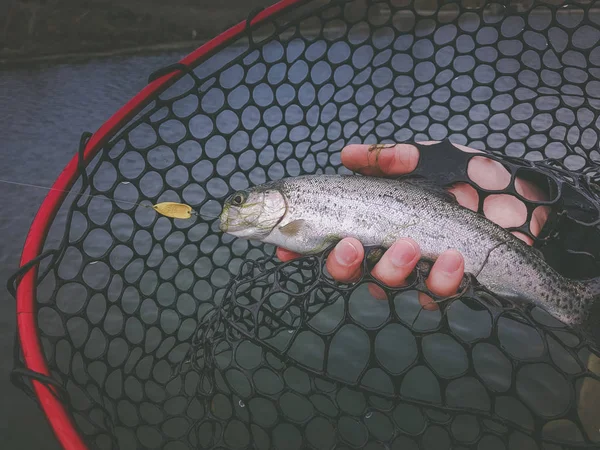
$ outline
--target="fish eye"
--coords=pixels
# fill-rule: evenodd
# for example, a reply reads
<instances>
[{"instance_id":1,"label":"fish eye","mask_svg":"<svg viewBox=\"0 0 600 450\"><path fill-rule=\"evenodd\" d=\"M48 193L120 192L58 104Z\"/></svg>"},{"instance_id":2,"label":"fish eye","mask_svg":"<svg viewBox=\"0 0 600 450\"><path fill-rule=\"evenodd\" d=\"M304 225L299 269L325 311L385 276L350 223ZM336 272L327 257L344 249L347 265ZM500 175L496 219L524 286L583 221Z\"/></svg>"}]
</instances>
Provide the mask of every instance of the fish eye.
<instances>
[{"instance_id":1,"label":"fish eye","mask_svg":"<svg viewBox=\"0 0 600 450\"><path fill-rule=\"evenodd\" d=\"M234 206L241 206L244 202L247 196L244 192L238 192L233 195L231 200L231 204Z\"/></svg>"}]
</instances>

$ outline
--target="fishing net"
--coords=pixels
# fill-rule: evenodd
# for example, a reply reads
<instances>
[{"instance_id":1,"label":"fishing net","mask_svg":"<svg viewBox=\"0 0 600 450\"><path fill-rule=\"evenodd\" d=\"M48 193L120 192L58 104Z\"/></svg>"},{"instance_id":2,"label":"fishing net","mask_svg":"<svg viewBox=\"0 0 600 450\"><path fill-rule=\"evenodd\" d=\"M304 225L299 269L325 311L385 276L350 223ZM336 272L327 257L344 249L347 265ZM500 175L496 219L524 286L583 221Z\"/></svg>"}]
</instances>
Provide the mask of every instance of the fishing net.
<instances>
[{"instance_id":1,"label":"fishing net","mask_svg":"<svg viewBox=\"0 0 600 450\"><path fill-rule=\"evenodd\" d=\"M520 2L348 1L288 1L255 16L194 58L155 73L147 101L121 122L112 122L93 155L84 154L88 139L82 140L75 186L63 204L67 219L55 224L63 237L59 246L43 253L18 273L17 283L31 267L39 268L32 294L20 282L17 294L32 299L38 335L49 374L32 371L27 352L18 359L14 377L24 388L47 385L73 420L71 425L88 448L366 449L542 449L597 448L600 444L600 358L593 341L535 307L516 306L492 295L472 281L462 296L435 310L422 310L417 298L428 269L421 265L405 288L391 290L381 284L388 301L372 299L366 284L377 283L367 272L355 284L334 283L323 266L328 252L283 263L274 258L274 247L221 234L216 219L225 198L234 191L275 179L309 173L345 173L339 153L345 145L441 140L440 144L418 146L422 154L416 172L446 186L458 181L470 183L480 193L480 212L487 197L501 193L515 195L526 205L529 220L514 229L530 235L529 222L536 207L551 206L550 219L534 243L560 272L577 277L599 275L597 173L600 94L600 7L593 2L531 1ZM490 157L500 162L512 176L504 189L488 192L468 177L467 168L472 157ZM189 219L163 216L152 206L164 202L184 203L194 208ZM515 186L516 177L532 181L548 194L545 202L524 197ZM449 142L487 151L482 154L463 153ZM20 324L20 342L26 342L28 331ZM54 427L59 438L66 432Z\"/></svg>"}]
</instances>

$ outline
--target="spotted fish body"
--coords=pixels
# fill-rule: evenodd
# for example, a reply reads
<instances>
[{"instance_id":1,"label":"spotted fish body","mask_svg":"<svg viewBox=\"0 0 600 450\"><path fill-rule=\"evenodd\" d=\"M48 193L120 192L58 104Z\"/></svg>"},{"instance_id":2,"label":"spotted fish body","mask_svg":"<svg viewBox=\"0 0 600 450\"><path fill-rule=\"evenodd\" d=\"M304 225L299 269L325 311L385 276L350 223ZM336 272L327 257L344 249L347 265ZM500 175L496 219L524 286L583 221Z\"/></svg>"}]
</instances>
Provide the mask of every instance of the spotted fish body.
<instances>
[{"instance_id":1,"label":"spotted fish body","mask_svg":"<svg viewBox=\"0 0 600 450\"><path fill-rule=\"evenodd\" d=\"M535 303L566 324L577 325L589 322L589 317L600 296L600 279L581 281L566 279L548 265L539 253L504 229L478 214L459 205L451 194L414 179L393 180L360 176L312 175L285 179L265 184L234 195L227 200L221 218L221 230L235 235L259 240L303 254L314 254L345 237L354 237L366 245L389 247L399 238L410 237L418 243L423 257L435 260L444 250L455 248L464 255L465 271L477 275L477 280L491 291L502 296Z\"/></svg>"}]
</instances>

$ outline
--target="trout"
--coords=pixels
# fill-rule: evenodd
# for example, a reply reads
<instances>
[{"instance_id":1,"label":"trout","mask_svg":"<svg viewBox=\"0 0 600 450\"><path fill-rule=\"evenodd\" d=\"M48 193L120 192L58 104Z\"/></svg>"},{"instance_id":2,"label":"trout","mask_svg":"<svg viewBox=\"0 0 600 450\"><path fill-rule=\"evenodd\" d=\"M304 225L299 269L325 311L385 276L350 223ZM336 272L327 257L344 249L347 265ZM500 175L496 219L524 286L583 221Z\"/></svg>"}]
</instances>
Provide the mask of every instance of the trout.
<instances>
[{"instance_id":1,"label":"trout","mask_svg":"<svg viewBox=\"0 0 600 450\"><path fill-rule=\"evenodd\" d=\"M547 264L541 253L483 216L460 205L452 194L419 178L390 179L350 175L309 175L279 180L234 193L225 202L220 218L222 231L238 237L262 241L305 255L318 253L343 238L354 237L364 245L388 248L400 238L410 237L419 244L423 258L434 260L445 250L453 248L461 252L465 261L465 272L475 275L479 283L495 294L519 302L531 302L539 306L563 323L588 329L593 326L597 333L600 292L600 277L589 280L574 280L564 277Z\"/></svg>"}]
</instances>

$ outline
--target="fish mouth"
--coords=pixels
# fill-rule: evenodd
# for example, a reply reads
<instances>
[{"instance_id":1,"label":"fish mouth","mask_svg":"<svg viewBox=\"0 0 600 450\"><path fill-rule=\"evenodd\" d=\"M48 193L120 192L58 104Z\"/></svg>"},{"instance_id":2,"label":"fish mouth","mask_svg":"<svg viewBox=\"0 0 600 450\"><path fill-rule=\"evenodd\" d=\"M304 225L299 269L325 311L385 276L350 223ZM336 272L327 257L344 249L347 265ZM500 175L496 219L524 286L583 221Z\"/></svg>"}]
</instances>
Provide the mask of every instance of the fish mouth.
<instances>
[{"instance_id":1,"label":"fish mouth","mask_svg":"<svg viewBox=\"0 0 600 450\"><path fill-rule=\"evenodd\" d=\"M229 228L228 224L229 208L227 206L223 207L222 212L218 219L219 219L219 229L226 234Z\"/></svg>"},{"instance_id":2,"label":"fish mouth","mask_svg":"<svg viewBox=\"0 0 600 450\"><path fill-rule=\"evenodd\" d=\"M248 225L243 223L235 223L239 222L238 217L238 211L235 210L231 211L232 207L229 205L225 205L219 218L219 229L224 233L230 234L236 236L240 233L245 231L248 227Z\"/></svg>"}]
</instances>

